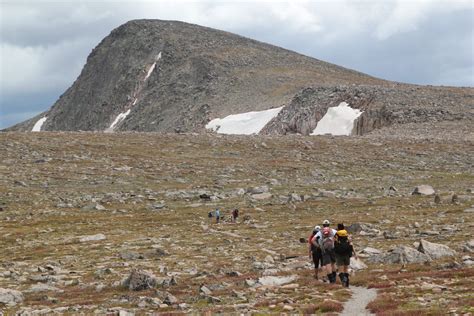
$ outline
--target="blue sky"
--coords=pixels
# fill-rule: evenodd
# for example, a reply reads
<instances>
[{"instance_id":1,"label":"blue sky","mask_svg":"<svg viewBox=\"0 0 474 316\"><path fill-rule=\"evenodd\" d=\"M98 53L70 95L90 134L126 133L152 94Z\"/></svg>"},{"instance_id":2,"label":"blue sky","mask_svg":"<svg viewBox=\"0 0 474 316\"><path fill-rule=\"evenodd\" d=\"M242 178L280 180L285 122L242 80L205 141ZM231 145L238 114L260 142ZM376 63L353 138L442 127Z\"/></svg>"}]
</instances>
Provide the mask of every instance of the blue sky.
<instances>
[{"instance_id":1,"label":"blue sky","mask_svg":"<svg viewBox=\"0 0 474 316\"><path fill-rule=\"evenodd\" d=\"M278 1L207 1L203 0L163 1L84 1L1 0L0 15L0 129L29 118L49 108L79 75L89 53L113 29L131 19L151 18L189 22L224 30L283 47L310 56L385 79L416 84L463 86L474 86L474 33L474 6L472 1L456 0L338 0L312 1L300 0Z\"/></svg>"}]
</instances>

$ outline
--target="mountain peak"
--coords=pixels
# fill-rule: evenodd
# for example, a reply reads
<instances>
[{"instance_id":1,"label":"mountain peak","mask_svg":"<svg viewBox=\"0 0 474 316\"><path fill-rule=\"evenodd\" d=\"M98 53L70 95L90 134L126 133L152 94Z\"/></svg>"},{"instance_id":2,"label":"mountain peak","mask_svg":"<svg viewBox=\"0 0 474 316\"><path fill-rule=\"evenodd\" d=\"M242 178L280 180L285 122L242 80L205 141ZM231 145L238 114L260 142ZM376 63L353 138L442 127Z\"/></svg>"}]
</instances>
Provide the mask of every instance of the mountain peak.
<instances>
[{"instance_id":1,"label":"mountain peak","mask_svg":"<svg viewBox=\"0 0 474 316\"><path fill-rule=\"evenodd\" d=\"M387 109L386 104L381 104L384 93L390 89L390 97L399 111L398 105L416 103L416 93L406 93L415 86L399 84L379 79L268 44L223 31L177 21L148 20L131 20L116 28L92 50L80 75L70 88L55 103L51 109L32 119L14 126L10 130L32 130L37 121L43 118L41 130L75 131L79 130L108 131L202 132L211 120L245 112L260 111L283 107L282 112L261 131L267 133L282 133L301 132L309 134L330 106L337 106L341 101L366 111L357 121L372 122L372 126L365 125L358 130L365 132L392 122L390 117L380 118L381 108ZM464 104L463 94L452 88L449 101ZM309 87L319 94L308 96L310 104L301 99ZM447 93L435 88L423 88L434 93L434 99ZM297 122L288 125L281 120ZM377 112L376 117L366 117Z\"/></svg>"}]
</instances>

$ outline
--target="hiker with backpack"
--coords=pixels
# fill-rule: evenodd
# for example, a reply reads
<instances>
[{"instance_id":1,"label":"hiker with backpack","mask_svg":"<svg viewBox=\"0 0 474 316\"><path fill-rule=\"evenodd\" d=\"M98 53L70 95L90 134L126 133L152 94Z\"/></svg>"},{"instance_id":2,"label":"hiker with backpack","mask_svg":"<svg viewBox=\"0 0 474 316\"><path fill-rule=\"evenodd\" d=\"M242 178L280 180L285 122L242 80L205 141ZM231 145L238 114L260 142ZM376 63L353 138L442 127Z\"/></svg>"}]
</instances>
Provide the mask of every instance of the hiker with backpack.
<instances>
[{"instance_id":1,"label":"hiker with backpack","mask_svg":"<svg viewBox=\"0 0 474 316\"><path fill-rule=\"evenodd\" d=\"M339 277L343 286L349 287L349 275L348 270L350 263L350 258L354 255L356 258L356 254L353 247L351 239L347 231L342 223L337 225L337 231L335 237L334 246L336 261L339 273Z\"/></svg>"},{"instance_id":2,"label":"hiker with backpack","mask_svg":"<svg viewBox=\"0 0 474 316\"><path fill-rule=\"evenodd\" d=\"M220 209L218 208L217 207L214 213L214 214L216 218L216 224L218 224L220 219Z\"/></svg>"},{"instance_id":3,"label":"hiker with backpack","mask_svg":"<svg viewBox=\"0 0 474 316\"><path fill-rule=\"evenodd\" d=\"M320 266L322 266L322 252L317 239L315 243L312 242L313 237L321 230L320 226L315 226L308 240L308 244L309 258L313 260L314 266L314 278L318 280L318 273L320 269Z\"/></svg>"},{"instance_id":4,"label":"hiker with backpack","mask_svg":"<svg viewBox=\"0 0 474 316\"><path fill-rule=\"evenodd\" d=\"M335 263L336 261L334 249L334 237L337 231L329 227L330 223L329 220L323 220L323 228L313 237L312 242L314 243L318 243L322 253L322 268L323 272L325 272L330 283L336 283L336 270Z\"/></svg>"},{"instance_id":5,"label":"hiker with backpack","mask_svg":"<svg viewBox=\"0 0 474 316\"><path fill-rule=\"evenodd\" d=\"M234 209L232 212L232 222L236 223L234 222L236 222L239 215L239 211L238 209Z\"/></svg>"}]
</instances>

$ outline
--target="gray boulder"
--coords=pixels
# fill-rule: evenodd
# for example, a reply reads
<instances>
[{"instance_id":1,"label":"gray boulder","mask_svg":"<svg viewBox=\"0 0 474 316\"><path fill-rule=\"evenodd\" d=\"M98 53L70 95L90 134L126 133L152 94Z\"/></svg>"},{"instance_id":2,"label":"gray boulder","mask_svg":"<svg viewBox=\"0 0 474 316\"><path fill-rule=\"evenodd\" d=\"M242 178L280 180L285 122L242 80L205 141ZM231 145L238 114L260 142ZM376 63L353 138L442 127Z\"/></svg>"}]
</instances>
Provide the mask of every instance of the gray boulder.
<instances>
[{"instance_id":1,"label":"gray boulder","mask_svg":"<svg viewBox=\"0 0 474 316\"><path fill-rule=\"evenodd\" d=\"M361 231L370 232L375 230L373 227L373 225L368 223L354 223L346 227L346 230L350 233L360 233Z\"/></svg>"},{"instance_id":2,"label":"gray boulder","mask_svg":"<svg viewBox=\"0 0 474 316\"><path fill-rule=\"evenodd\" d=\"M252 199L257 200L264 200L272 198L272 194L270 193L262 193L260 194L255 194L251 195Z\"/></svg>"},{"instance_id":3,"label":"gray boulder","mask_svg":"<svg viewBox=\"0 0 474 316\"><path fill-rule=\"evenodd\" d=\"M0 288L0 304L11 305L15 305L22 302L24 298L22 293L20 291L2 288Z\"/></svg>"},{"instance_id":4,"label":"gray boulder","mask_svg":"<svg viewBox=\"0 0 474 316\"><path fill-rule=\"evenodd\" d=\"M434 243L429 242L423 239L422 238L418 247L418 251L419 251L429 256L433 259L436 259L448 256L454 256L456 253L446 245Z\"/></svg>"},{"instance_id":5,"label":"gray boulder","mask_svg":"<svg viewBox=\"0 0 474 316\"><path fill-rule=\"evenodd\" d=\"M84 236L82 236L79 238L79 242L86 242L99 241L107 239L105 235L100 233L100 234Z\"/></svg>"},{"instance_id":6,"label":"gray boulder","mask_svg":"<svg viewBox=\"0 0 474 316\"><path fill-rule=\"evenodd\" d=\"M399 264L416 263L423 263L431 261L431 258L427 255L413 248L405 246L397 246L396 248L385 254L381 256L373 256L368 259L373 262L377 262L389 264L394 264L401 263Z\"/></svg>"},{"instance_id":7,"label":"gray boulder","mask_svg":"<svg viewBox=\"0 0 474 316\"><path fill-rule=\"evenodd\" d=\"M268 186L264 185L263 186L250 188L246 191L249 193L253 195L256 194L260 194L269 192L269 190Z\"/></svg>"},{"instance_id":8,"label":"gray boulder","mask_svg":"<svg viewBox=\"0 0 474 316\"><path fill-rule=\"evenodd\" d=\"M463 251L466 252L474 252L474 239L472 239L466 243L463 248Z\"/></svg>"},{"instance_id":9,"label":"gray boulder","mask_svg":"<svg viewBox=\"0 0 474 316\"><path fill-rule=\"evenodd\" d=\"M150 272L145 270L133 269L131 273L127 278L123 280L122 285L130 290L138 291L143 290L154 288L157 284L157 280L155 276Z\"/></svg>"},{"instance_id":10,"label":"gray boulder","mask_svg":"<svg viewBox=\"0 0 474 316\"><path fill-rule=\"evenodd\" d=\"M359 258L351 257L350 260L350 268L353 270L357 271L366 269L369 267Z\"/></svg>"},{"instance_id":11,"label":"gray boulder","mask_svg":"<svg viewBox=\"0 0 474 316\"><path fill-rule=\"evenodd\" d=\"M435 190L431 186L427 185L420 185L416 187L412 193L412 195L426 195L426 196L435 194Z\"/></svg>"},{"instance_id":12,"label":"gray boulder","mask_svg":"<svg viewBox=\"0 0 474 316\"><path fill-rule=\"evenodd\" d=\"M164 303L168 305L173 305L178 303L178 299L173 295L172 294L167 292L166 294L166 298L164 299Z\"/></svg>"}]
</instances>

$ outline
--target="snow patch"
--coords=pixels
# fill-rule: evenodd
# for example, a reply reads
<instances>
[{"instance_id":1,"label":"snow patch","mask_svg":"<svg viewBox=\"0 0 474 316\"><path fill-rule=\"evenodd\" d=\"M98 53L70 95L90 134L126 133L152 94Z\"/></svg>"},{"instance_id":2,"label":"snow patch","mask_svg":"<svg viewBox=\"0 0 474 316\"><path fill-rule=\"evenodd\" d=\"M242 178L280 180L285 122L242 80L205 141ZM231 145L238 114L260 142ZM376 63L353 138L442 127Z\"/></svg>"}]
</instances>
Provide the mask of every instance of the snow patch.
<instances>
[{"instance_id":1,"label":"snow patch","mask_svg":"<svg viewBox=\"0 0 474 316\"><path fill-rule=\"evenodd\" d=\"M361 110L350 108L346 102L342 102L336 107L330 107L327 112L322 119L318 122L316 127L310 135L322 135L326 134L337 135L345 135L349 136L351 133L354 125L354 121L362 114Z\"/></svg>"},{"instance_id":2,"label":"snow patch","mask_svg":"<svg viewBox=\"0 0 474 316\"><path fill-rule=\"evenodd\" d=\"M256 111L230 115L222 119L218 118L210 121L205 127L221 134L239 134L243 135L258 134L269 121L276 117L283 107L282 107L261 111Z\"/></svg>"},{"instance_id":3,"label":"snow patch","mask_svg":"<svg viewBox=\"0 0 474 316\"><path fill-rule=\"evenodd\" d=\"M161 52L158 52L160 53L156 56L155 61L149 69L146 76L144 80L147 80L153 71L156 65L157 61L161 59Z\"/></svg>"},{"instance_id":4,"label":"snow patch","mask_svg":"<svg viewBox=\"0 0 474 316\"><path fill-rule=\"evenodd\" d=\"M112 132L118 124L122 121L129 115L131 110L130 109L125 112L119 114L110 126L110 127L106 129L106 132Z\"/></svg>"},{"instance_id":5,"label":"snow patch","mask_svg":"<svg viewBox=\"0 0 474 316\"><path fill-rule=\"evenodd\" d=\"M46 116L42 118L37 121L34 125L32 129L32 132L37 132L41 131L41 128L44 123L47 119L47 116Z\"/></svg>"}]
</instances>

